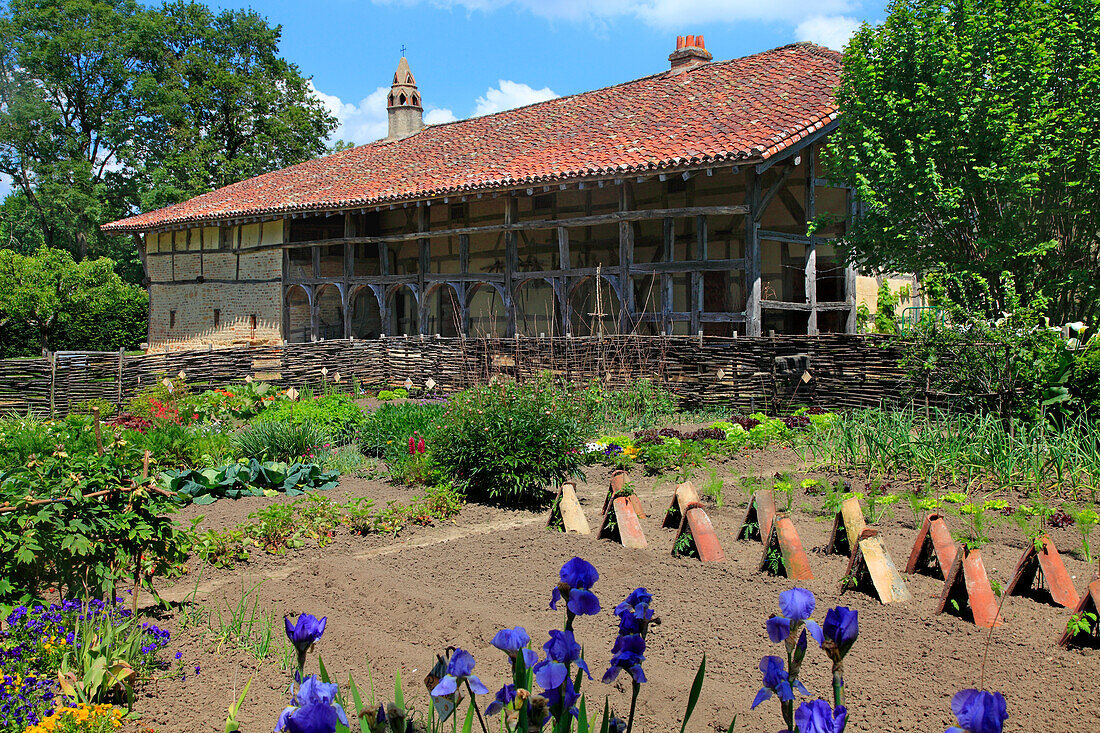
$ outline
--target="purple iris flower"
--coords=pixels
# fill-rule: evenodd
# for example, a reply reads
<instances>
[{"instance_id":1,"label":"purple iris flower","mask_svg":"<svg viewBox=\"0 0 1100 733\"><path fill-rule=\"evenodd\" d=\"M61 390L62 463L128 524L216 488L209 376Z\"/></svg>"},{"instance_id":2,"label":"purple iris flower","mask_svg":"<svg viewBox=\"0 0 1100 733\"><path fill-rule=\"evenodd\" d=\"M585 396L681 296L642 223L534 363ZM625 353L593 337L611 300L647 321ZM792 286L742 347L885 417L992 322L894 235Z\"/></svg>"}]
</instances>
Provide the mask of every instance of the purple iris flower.
<instances>
[{"instance_id":1,"label":"purple iris flower","mask_svg":"<svg viewBox=\"0 0 1100 733\"><path fill-rule=\"evenodd\" d=\"M310 614L301 614L293 625L288 617L284 617L286 635L301 657L323 634L327 621L327 616L319 619Z\"/></svg>"},{"instance_id":2,"label":"purple iris flower","mask_svg":"<svg viewBox=\"0 0 1100 733\"><path fill-rule=\"evenodd\" d=\"M567 712L575 718L578 717L578 711L576 705L579 696L576 691L572 680L566 678L564 682L559 686L555 688L546 690L541 694L547 701L551 709L559 708Z\"/></svg>"},{"instance_id":3,"label":"purple iris flower","mask_svg":"<svg viewBox=\"0 0 1100 733\"><path fill-rule=\"evenodd\" d=\"M552 591L550 608L556 610L556 603L563 598L567 601L567 609L576 615L597 615L600 610L599 600L590 589L599 578L598 571L589 563L577 556L563 564L560 570L560 582Z\"/></svg>"},{"instance_id":4,"label":"purple iris flower","mask_svg":"<svg viewBox=\"0 0 1100 733\"><path fill-rule=\"evenodd\" d=\"M823 633L819 624L810 618L816 606L816 601L811 591L801 588L794 588L780 594L779 603L782 615L789 623L791 631L797 630L800 624L804 624L809 633L819 645L823 642ZM770 619L769 624L769 637L774 638L771 624L778 624Z\"/></svg>"},{"instance_id":5,"label":"purple iris flower","mask_svg":"<svg viewBox=\"0 0 1100 733\"><path fill-rule=\"evenodd\" d=\"M318 702L314 702L299 708L295 708L293 713L286 717L283 730L293 733L335 733L338 720L337 714L332 706Z\"/></svg>"},{"instance_id":6,"label":"purple iris flower","mask_svg":"<svg viewBox=\"0 0 1100 733\"><path fill-rule=\"evenodd\" d=\"M627 671L636 683L643 683L647 680L641 665L644 660L645 642L639 633L634 635L619 636L615 642L609 668L605 673L602 679L603 683L609 683L615 680L621 670Z\"/></svg>"},{"instance_id":7,"label":"purple iris flower","mask_svg":"<svg viewBox=\"0 0 1100 733\"><path fill-rule=\"evenodd\" d=\"M857 638L859 633L858 620L858 612L843 606L831 609L827 612L823 626L823 638L822 647L834 662L839 662L846 655Z\"/></svg>"},{"instance_id":8,"label":"purple iris flower","mask_svg":"<svg viewBox=\"0 0 1100 733\"><path fill-rule=\"evenodd\" d=\"M546 659L533 666L536 673L541 669L554 664L559 664L566 667L575 662L579 669L583 670L590 680L592 679L589 669L585 661L581 656L581 646L576 641L573 633L569 631L551 630L549 633L550 639L542 646L546 654ZM556 687L556 684L549 687Z\"/></svg>"},{"instance_id":9,"label":"purple iris flower","mask_svg":"<svg viewBox=\"0 0 1100 733\"><path fill-rule=\"evenodd\" d=\"M447 674L436 686L431 692L432 697L446 696L454 693L462 682L467 682L473 694L488 694L489 690L484 685L477 676L472 674L475 663L473 656L468 652L458 647L451 656L447 669Z\"/></svg>"},{"instance_id":10,"label":"purple iris flower","mask_svg":"<svg viewBox=\"0 0 1100 733\"><path fill-rule=\"evenodd\" d=\"M303 680L292 700L292 705L282 710L275 731L291 731L291 733L317 733L324 731L331 733L335 730L335 720L348 726L348 720L343 709L336 701L338 686L334 683L324 683L315 675L310 675ZM330 713L325 712L320 708L329 708Z\"/></svg>"},{"instance_id":11,"label":"purple iris flower","mask_svg":"<svg viewBox=\"0 0 1100 733\"><path fill-rule=\"evenodd\" d=\"M531 640L529 635L523 627L516 627L512 629L503 629L498 632L491 641L491 645L506 653L513 662L519 654L522 654L525 665L529 670L537 661L539 657L529 646Z\"/></svg>"},{"instance_id":12,"label":"purple iris flower","mask_svg":"<svg viewBox=\"0 0 1100 733\"><path fill-rule=\"evenodd\" d=\"M650 606L652 602L652 595L644 588L636 588L625 600L616 607L614 613L620 620L619 635L635 634L644 632L653 616L653 612Z\"/></svg>"},{"instance_id":13,"label":"purple iris flower","mask_svg":"<svg viewBox=\"0 0 1100 733\"><path fill-rule=\"evenodd\" d=\"M505 706L510 704L516 698L516 689L514 684L508 684L497 691L492 702L486 707L485 712L488 715L494 715L500 712Z\"/></svg>"},{"instance_id":14,"label":"purple iris flower","mask_svg":"<svg viewBox=\"0 0 1100 733\"><path fill-rule=\"evenodd\" d=\"M624 733L627 729L627 721L621 719L617 717L611 717L608 724L608 729L609 733Z\"/></svg>"},{"instance_id":15,"label":"purple iris flower","mask_svg":"<svg viewBox=\"0 0 1100 733\"><path fill-rule=\"evenodd\" d=\"M1008 718L1006 700L1000 692L993 693L971 689L965 689L955 694L952 699L951 706L959 725L947 729L944 733L1002 733L1004 722Z\"/></svg>"},{"instance_id":16,"label":"purple iris flower","mask_svg":"<svg viewBox=\"0 0 1100 733\"><path fill-rule=\"evenodd\" d=\"M788 676L784 661L778 656L767 656L761 659L759 668L763 675L763 686L756 696L752 704L753 709L763 702L771 698L773 694L778 696L780 700L786 702L794 699L794 688L804 694L810 694L800 681L796 679L793 688Z\"/></svg>"},{"instance_id":17,"label":"purple iris flower","mask_svg":"<svg viewBox=\"0 0 1100 733\"><path fill-rule=\"evenodd\" d=\"M841 704L834 709L825 700L814 700L802 703L795 713L795 722L800 733L843 733L846 723L847 709Z\"/></svg>"}]
</instances>

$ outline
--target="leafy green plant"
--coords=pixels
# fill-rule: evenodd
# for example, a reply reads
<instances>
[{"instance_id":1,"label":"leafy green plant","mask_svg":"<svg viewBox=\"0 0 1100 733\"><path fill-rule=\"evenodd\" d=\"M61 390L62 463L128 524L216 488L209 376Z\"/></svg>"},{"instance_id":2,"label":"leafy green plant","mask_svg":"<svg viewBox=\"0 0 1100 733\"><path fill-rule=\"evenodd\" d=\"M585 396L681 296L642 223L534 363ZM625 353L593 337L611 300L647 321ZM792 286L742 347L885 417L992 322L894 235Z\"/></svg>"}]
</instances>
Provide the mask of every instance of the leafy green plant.
<instances>
[{"instance_id":1,"label":"leafy green plant","mask_svg":"<svg viewBox=\"0 0 1100 733\"><path fill-rule=\"evenodd\" d=\"M250 556L246 544L246 535L243 529L238 527L219 531L209 529L199 532L198 527L205 517L200 516L192 520L191 533L191 553L198 556L208 563L219 568L231 568L235 563L248 561Z\"/></svg>"},{"instance_id":2,"label":"leafy green plant","mask_svg":"<svg viewBox=\"0 0 1100 733\"><path fill-rule=\"evenodd\" d=\"M1071 638L1081 635L1094 635L1094 631L1097 627L1098 617L1096 613L1088 612L1074 613L1067 621L1066 630Z\"/></svg>"},{"instance_id":3,"label":"leafy green plant","mask_svg":"<svg viewBox=\"0 0 1100 733\"><path fill-rule=\"evenodd\" d=\"M249 652L258 660L264 660L279 647L286 646L285 638L274 610L261 608L257 592L263 581L248 588L241 587L240 595L231 601L228 597L224 598L225 608L215 607L208 615L210 628L221 643L231 645Z\"/></svg>"},{"instance_id":4,"label":"leafy green plant","mask_svg":"<svg viewBox=\"0 0 1100 733\"><path fill-rule=\"evenodd\" d=\"M306 401L281 401L266 409L257 415L254 425L271 422L282 423L297 426L311 426L329 438L323 441L317 441L316 446L328 442L339 444L358 442L360 427L364 419L362 410L349 395L336 393Z\"/></svg>"},{"instance_id":5,"label":"leafy green plant","mask_svg":"<svg viewBox=\"0 0 1100 733\"><path fill-rule=\"evenodd\" d=\"M360 430L360 448L364 455L383 458L390 462L407 453L407 439L416 433L424 437L430 448L437 427L444 417L444 406L436 404L399 403L383 405L365 417Z\"/></svg>"},{"instance_id":6,"label":"leafy green plant","mask_svg":"<svg viewBox=\"0 0 1100 733\"><path fill-rule=\"evenodd\" d=\"M1094 509L1086 507L1074 510L1070 512L1081 535L1082 551L1085 562L1091 562L1092 558L1090 550L1090 538L1092 531L1100 520L1100 516Z\"/></svg>"},{"instance_id":7,"label":"leafy green plant","mask_svg":"<svg viewBox=\"0 0 1100 733\"><path fill-rule=\"evenodd\" d=\"M559 400L560 392L547 380L531 383L498 383L470 389L452 398L442 421L429 443L432 456L443 469L464 485L471 496L515 505L544 503L549 500L542 488L579 474L583 458L583 419L571 402Z\"/></svg>"},{"instance_id":8,"label":"leafy green plant","mask_svg":"<svg viewBox=\"0 0 1100 733\"><path fill-rule=\"evenodd\" d=\"M149 635L132 616L125 616L118 609L108 606L102 609L85 606L81 613L72 617L74 641L66 646L57 677L62 693L84 704L129 698L142 668L148 666L147 656L143 648L150 643Z\"/></svg>"},{"instance_id":9,"label":"leafy green plant","mask_svg":"<svg viewBox=\"0 0 1100 733\"><path fill-rule=\"evenodd\" d=\"M311 422L284 422L267 419L253 423L235 437L237 449L243 458L289 462L312 456L318 449L331 441L327 433L321 428Z\"/></svg>"},{"instance_id":10,"label":"leafy green plant","mask_svg":"<svg viewBox=\"0 0 1100 733\"><path fill-rule=\"evenodd\" d=\"M102 595L123 574L148 584L149 572L161 572L183 559L187 540L169 516L175 509L174 503L154 491L150 483L130 472L140 460L131 446L121 441L111 441L102 456L94 452L71 456L61 445L49 455L31 457L26 464L0 473L0 502L12 508L0 513L0 598L41 597L47 587L74 596Z\"/></svg>"},{"instance_id":11,"label":"leafy green plant","mask_svg":"<svg viewBox=\"0 0 1100 733\"><path fill-rule=\"evenodd\" d=\"M701 490L704 495L709 497L714 501L716 506L720 508L724 505L723 497L724 485L724 481L719 477L717 469L710 469L707 479L703 483Z\"/></svg>"},{"instance_id":12,"label":"leafy green plant","mask_svg":"<svg viewBox=\"0 0 1100 733\"><path fill-rule=\"evenodd\" d=\"M296 496L308 490L326 490L336 486L338 474L322 471L319 465L311 463L298 463L290 464L274 461L242 460L221 467L182 471L172 470L161 472L159 480L162 486L199 505L210 504L220 498L236 499L245 496L259 496L283 493L289 496Z\"/></svg>"},{"instance_id":13,"label":"leafy green plant","mask_svg":"<svg viewBox=\"0 0 1100 733\"><path fill-rule=\"evenodd\" d=\"M303 547L302 531L296 520L296 510L292 504L272 504L248 515L249 519L256 520L252 523L244 526L245 532L265 551L272 554L284 554L288 548Z\"/></svg>"}]
</instances>

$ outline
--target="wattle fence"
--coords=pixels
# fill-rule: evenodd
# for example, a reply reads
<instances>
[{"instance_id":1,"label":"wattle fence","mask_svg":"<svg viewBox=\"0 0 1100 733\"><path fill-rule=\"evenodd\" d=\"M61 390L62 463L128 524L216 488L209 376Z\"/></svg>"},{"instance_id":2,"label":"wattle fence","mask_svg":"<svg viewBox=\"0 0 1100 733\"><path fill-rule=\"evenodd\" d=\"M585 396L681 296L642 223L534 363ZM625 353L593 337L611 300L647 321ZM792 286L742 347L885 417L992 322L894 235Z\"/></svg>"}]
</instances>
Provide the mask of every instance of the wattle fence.
<instances>
[{"instance_id":1,"label":"wattle fence","mask_svg":"<svg viewBox=\"0 0 1100 733\"><path fill-rule=\"evenodd\" d=\"M907 392L905 371L899 366L900 348L882 337L843 335L742 338L632 335L628 336L472 339L420 337L324 341L306 344L270 345L133 355L116 352L58 352L43 358L0 360L0 413L66 414L89 400L105 400L117 406L162 378L184 372L190 385L239 383L249 377L287 387L324 386L350 390L402 385L408 380L420 388L432 381L442 391L456 391L494 377L528 380L545 371L577 383L598 380L614 387L645 378L680 395L687 406L726 405L742 410L784 410L794 404L814 404L837 410L899 401Z\"/></svg>"}]
</instances>

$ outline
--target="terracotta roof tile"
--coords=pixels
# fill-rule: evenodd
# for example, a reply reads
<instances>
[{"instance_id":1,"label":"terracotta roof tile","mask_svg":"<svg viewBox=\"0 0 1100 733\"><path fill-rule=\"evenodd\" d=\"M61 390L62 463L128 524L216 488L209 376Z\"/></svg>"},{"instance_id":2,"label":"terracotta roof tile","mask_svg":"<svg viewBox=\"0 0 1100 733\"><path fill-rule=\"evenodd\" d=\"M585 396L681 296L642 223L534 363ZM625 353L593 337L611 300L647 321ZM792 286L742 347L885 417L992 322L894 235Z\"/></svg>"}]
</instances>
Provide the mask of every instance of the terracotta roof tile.
<instances>
[{"instance_id":1,"label":"terracotta roof tile","mask_svg":"<svg viewBox=\"0 0 1100 733\"><path fill-rule=\"evenodd\" d=\"M809 43L799 43L729 61L708 63L677 74L666 72L613 86L462 121L429 126L402 141L378 141L239 182L171 206L104 225L106 232L141 231L167 225L293 212L365 206L611 174L640 172L711 163L766 159L837 118L833 93L840 80L841 55Z\"/></svg>"}]
</instances>

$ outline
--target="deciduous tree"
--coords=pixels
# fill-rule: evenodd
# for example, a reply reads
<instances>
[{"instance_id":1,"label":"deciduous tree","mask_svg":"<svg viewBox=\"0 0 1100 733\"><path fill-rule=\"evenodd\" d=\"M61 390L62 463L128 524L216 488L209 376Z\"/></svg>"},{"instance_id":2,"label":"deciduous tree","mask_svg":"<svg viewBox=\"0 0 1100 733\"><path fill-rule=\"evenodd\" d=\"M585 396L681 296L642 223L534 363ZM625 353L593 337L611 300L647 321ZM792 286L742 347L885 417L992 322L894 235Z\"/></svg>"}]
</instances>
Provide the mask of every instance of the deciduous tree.
<instances>
[{"instance_id":1,"label":"deciduous tree","mask_svg":"<svg viewBox=\"0 0 1100 733\"><path fill-rule=\"evenodd\" d=\"M1003 271L1013 274L1017 283L1047 296L1048 315L1059 322L1100 315L1100 86L1100 2L1071 0L1008 0L1004 2L894 0L885 23L858 30L846 50L838 102L843 122L830 141L826 157L830 175L854 187L864 212L842 244L845 254L862 269L885 271L976 273L995 285Z\"/></svg>"}]
</instances>

